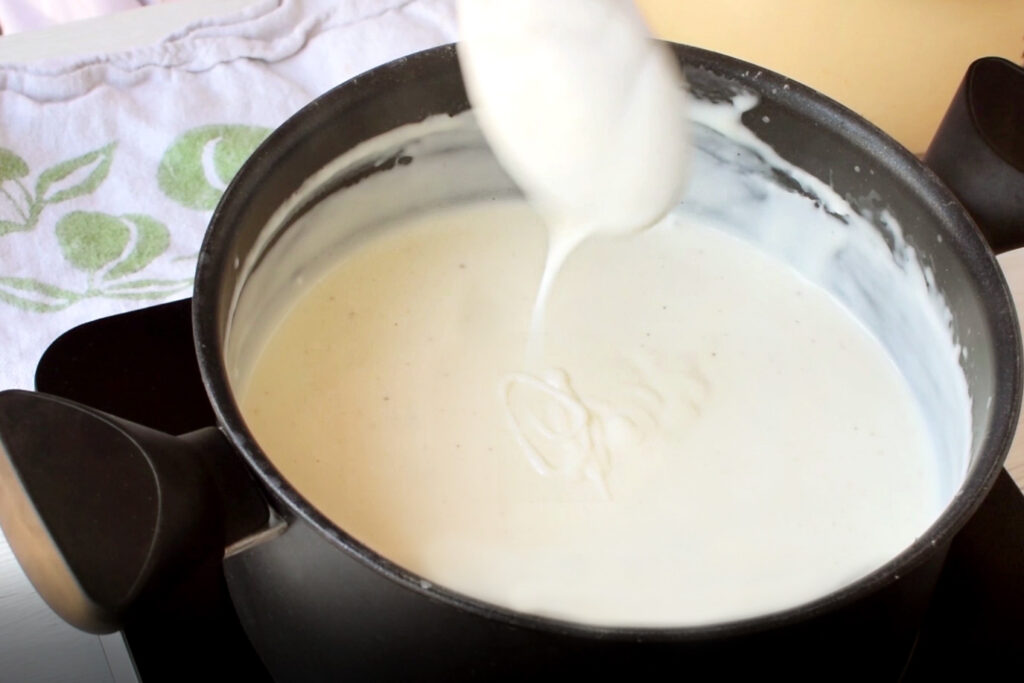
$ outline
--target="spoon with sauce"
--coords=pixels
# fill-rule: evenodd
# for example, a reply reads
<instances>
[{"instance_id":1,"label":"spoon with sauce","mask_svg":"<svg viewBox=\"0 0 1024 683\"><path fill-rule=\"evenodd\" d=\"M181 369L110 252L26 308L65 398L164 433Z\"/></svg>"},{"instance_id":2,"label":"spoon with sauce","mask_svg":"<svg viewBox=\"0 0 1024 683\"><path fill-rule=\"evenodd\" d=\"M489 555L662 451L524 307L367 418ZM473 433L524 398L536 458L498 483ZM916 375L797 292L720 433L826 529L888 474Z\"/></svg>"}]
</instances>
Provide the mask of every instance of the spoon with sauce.
<instances>
[{"instance_id":1,"label":"spoon with sauce","mask_svg":"<svg viewBox=\"0 0 1024 683\"><path fill-rule=\"evenodd\" d=\"M542 474L581 472L604 489L599 472L602 448L585 438L585 448L573 447L574 457L545 458L544 452L555 454L590 431L596 416L569 387L569 377L543 369L542 359L546 304L556 277L566 259L579 244L593 234L628 234L649 227L664 217L679 201L685 188L688 148L685 90L678 64L666 47L653 41L642 18L630 0L459 0L457 4L460 34L459 57L466 87L479 125L498 160L523 191L548 227L549 237L545 266L532 312L525 364L537 374L515 373L501 390L513 428L534 468ZM563 430L525 430L524 425L550 409L553 400L574 426ZM516 388L529 389L535 399L515 408L509 398ZM547 434L540 442L527 438L525 431Z\"/></svg>"}]
</instances>

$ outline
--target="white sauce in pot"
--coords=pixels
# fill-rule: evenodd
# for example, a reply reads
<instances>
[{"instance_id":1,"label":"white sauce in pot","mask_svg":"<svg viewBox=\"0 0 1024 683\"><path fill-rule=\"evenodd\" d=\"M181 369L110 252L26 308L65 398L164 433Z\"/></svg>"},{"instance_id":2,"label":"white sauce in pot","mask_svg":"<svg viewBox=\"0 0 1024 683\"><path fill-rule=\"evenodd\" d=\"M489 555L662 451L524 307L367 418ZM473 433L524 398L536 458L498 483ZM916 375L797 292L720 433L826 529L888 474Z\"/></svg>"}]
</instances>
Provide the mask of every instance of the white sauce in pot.
<instances>
[{"instance_id":1,"label":"white sauce in pot","mask_svg":"<svg viewBox=\"0 0 1024 683\"><path fill-rule=\"evenodd\" d=\"M377 552L436 583L512 609L596 624L680 625L721 621L792 606L831 591L881 565L911 542L941 508L932 451L923 420L909 390L879 343L825 293L755 248L710 227L674 218L630 239L590 239L567 260L550 300L545 365L554 369L541 378L520 374L535 288L544 258L545 228L522 201L467 205L404 222L348 254L306 294L277 329L254 369L241 407L258 441L285 475L318 509ZM554 473L565 476L542 478L519 452L525 444Z\"/></svg>"},{"instance_id":2,"label":"white sauce in pot","mask_svg":"<svg viewBox=\"0 0 1024 683\"><path fill-rule=\"evenodd\" d=\"M483 146L470 116L439 117L368 142L319 174L273 219L244 267L247 278L231 322L227 361L247 422L266 453L294 487L353 537L431 582L514 609L594 624L667 626L719 622L791 607L824 595L879 567L924 532L960 485L968 458L969 402L944 306L891 220L896 257L876 230L827 187L780 159L739 124L739 114L753 102L740 97L733 103L693 106L695 148L692 186L680 207L654 228L635 236L593 238L571 255L552 292L543 367L552 369L519 382L533 296L544 264L545 228L521 200L509 199L508 182ZM318 205L279 235L304 195L360 160L410 155L413 163L369 178ZM547 468L568 476L542 477L523 454L524 438ZM777 171L797 180L805 194L790 192L772 180ZM257 255L280 236L256 269Z\"/></svg>"}]
</instances>

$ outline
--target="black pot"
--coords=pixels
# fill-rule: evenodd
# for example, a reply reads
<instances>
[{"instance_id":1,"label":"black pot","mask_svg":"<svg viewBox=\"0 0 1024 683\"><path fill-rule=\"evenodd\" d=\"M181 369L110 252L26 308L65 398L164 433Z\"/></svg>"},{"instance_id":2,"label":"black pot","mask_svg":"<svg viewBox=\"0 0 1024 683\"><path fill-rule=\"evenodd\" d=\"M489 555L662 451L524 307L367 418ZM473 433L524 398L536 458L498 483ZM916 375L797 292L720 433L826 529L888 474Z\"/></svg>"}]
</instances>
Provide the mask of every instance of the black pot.
<instances>
[{"instance_id":1,"label":"black pot","mask_svg":"<svg viewBox=\"0 0 1024 683\"><path fill-rule=\"evenodd\" d=\"M898 676L907 659L950 543L990 490L1010 446L1021 397L1021 342L1013 305L998 265L972 219L941 182L916 158L858 116L805 87L749 64L698 49L675 46L695 96L719 100L743 89L760 94L760 104L744 116L744 122L786 159L831 184L841 195L872 196L902 223L906 239L932 268L936 287L948 303L973 403L971 457L966 482L941 516L912 546L878 570L833 594L794 609L738 622L681 629L595 628L513 613L432 585L364 547L327 519L283 479L251 436L234 401L225 359L233 305L247 272L240 264L259 260L274 243L257 239L270 218L309 176L361 142L438 113L457 114L468 107L452 46L414 54L360 76L323 95L276 130L241 169L214 214L199 260L193 304L196 353L220 425L181 437L167 436L55 397L14 391L0 393L0 519L13 549L36 588L60 615L83 630L114 631L152 602L163 600L191 576L221 563L240 621L268 669L279 680L499 679L558 673L600 677L714 671L718 675L774 671L793 677L810 676L826 664L840 678L879 680ZM401 150L333 177L291 220L325 196L409 161ZM1006 229L994 244L1006 249L1020 242ZM953 122L933 151L961 135Z\"/></svg>"}]
</instances>

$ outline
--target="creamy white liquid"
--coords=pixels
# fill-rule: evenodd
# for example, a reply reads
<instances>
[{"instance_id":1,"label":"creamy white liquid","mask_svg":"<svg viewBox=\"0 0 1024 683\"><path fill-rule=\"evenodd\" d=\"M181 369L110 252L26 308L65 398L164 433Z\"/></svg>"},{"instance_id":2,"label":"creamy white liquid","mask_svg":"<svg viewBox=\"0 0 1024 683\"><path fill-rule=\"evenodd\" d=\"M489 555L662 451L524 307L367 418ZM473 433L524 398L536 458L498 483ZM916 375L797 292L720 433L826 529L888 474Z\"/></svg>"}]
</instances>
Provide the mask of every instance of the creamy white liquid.
<instances>
[{"instance_id":1,"label":"creamy white liquid","mask_svg":"<svg viewBox=\"0 0 1024 683\"><path fill-rule=\"evenodd\" d=\"M545 228L523 202L467 205L404 222L347 254L296 305L273 335L254 369L241 406L257 439L283 473L315 506L372 549L438 584L510 608L589 623L664 625L719 621L791 606L838 588L894 556L928 525L940 508L932 450L923 421L904 381L879 344L829 296L749 245L704 225L674 217L637 236L589 240L567 261L551 299L545 365L564 369L561 391L575 397L569 402L530 381L505 383L520 370L531 305L544 259ZM539 477L520 452L521 437L536 441L547 466L578 475L579 482ZM607 495L587 483L586 461L598 452ZM509 400L519 425L509 424L502 402ZM590 413L581 425L575 404ZM541 438L542 428L565 438Z\"/></svg>"},{"instance_id":2,"label":"creamy white liquid","mask_svg":"<svg viewBox=\"0 0 1024 683\"><path fill-rule=\"evenodd\" d=\"M478 121L494 153L546 221L549 236L545 266L532 315L528 359L535 366L542 352L546 303L561 266L574 249L592 233L630 233L651 226L677 204L683 192L687 167L686 96L677 62L664 44L653 42L632 0L462 0L457 3L460 35L459 58L467 91Z\"/></svg>"},{"instance_id":3,"label":"creamy white liquid","mask_svg":"<svg viewBox=\"0 0 1024 683\"><path fill-rule=\"evenodd\" d=\"M740 96L731 102L693 106L695 151L691 186L682 205L660 225L635 237L592 239L571 256L553 292L545 367L563 369L517 385L530 312L545 257L545 229L521 200L496 200L515 193L483 143L470 115L433 118L366 142L316 175L273 217L244 264L229 327L226 361L247 420L266 453L300 492L358 540L440 585L516 609L597 624L686 625L748 617L818 598L879 566L922 533L960 486L970 449L970 406L946 307L891 216L859 215L827 186L788 164L741 126L739 118L756 100ZM572 432L575 424L558 393L568 394L600 419L586 426L597 457L579 458L571 437L561 449L537 449L541 464L571 476L540 477L520 446L538 430L517 428L502 409L533 390L552 400L542 423L550 433ZM400 153L414 161L368 178L321 203L284 230L311 195L334 176ZM605 485L594 487L594 466Z\"/></svg>"},{"instance_id":4,"label":"creamy white liquid","mask_svg":"<svg viewBox=\"0 0 1024 683\"><path fill-rule=\"evenodd\" d=\"M631 0L462 0L458 3L460 32L459 56L467 91L477 119L493 151L545 221L548 229L547 252L532 312L522 371L503 379L502 398L522 451L540 475L585 476L607 497L608 454L604 421L572 388L573 379L561 368L544 367L545 326L549 299L564 262L583 241L595 234L627 234L651 226L677 204L683 192L686 173L685 91L678 65L665 45L653 41ZM548 415L554 405L557 417Z\"/></svg>"}]
</instances>

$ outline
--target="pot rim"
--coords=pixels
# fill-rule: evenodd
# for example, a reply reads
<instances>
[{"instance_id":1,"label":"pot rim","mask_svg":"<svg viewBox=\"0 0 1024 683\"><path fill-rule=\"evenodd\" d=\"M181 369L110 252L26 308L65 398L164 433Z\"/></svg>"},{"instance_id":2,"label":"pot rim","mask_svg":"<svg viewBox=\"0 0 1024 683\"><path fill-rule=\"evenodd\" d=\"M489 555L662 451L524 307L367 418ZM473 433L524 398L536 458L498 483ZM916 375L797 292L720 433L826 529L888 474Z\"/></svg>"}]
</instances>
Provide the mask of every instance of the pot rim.
<instances>
[{"instance_id":1,"label":"pot rim","mask_svg":"<svg viewBox=\"0 0 1024 683\"><path fill-rule=\"evenodd\" d=\"M456 46L449 44L408 55L360 74L320 96L273 131L232 180L213 213L198 259L192 310L195 348L202 379L221 428L269 493L273 507L285 507L284 514L304 520L337 547L406 588L441 602L519 627L614 640L696 641L749 634L794 624L850 604L896 582L938 552L945 552L955 533L967 522L994 484L1010 446L1019 413L1021 398L1021 336L1010 292L995 257L965 209L922 162L885 133L849 109L810 88L762 67L700 48L671 44L685 68L703 69L753 91L768 91L870 153L881 165L905 179L929 209L948 218L943 236L962 258L965 268L985 295L993 339L1007 341L994 345L994 365L999 373L986 433L958 491L932 525L909 547L877 569L842 588L806 603L758 616L717 623L677 627L594 626L514 611L447 589L401 567L354 539L307 501L278 471L250 433L235 401L225 369L223 340L231 300L222 292L224 277L237 262L230 239L235 216L266 173L307 134L310 120L344 104L363 100L418 71L457 68Z\"/></svg>"}]
</instances>

